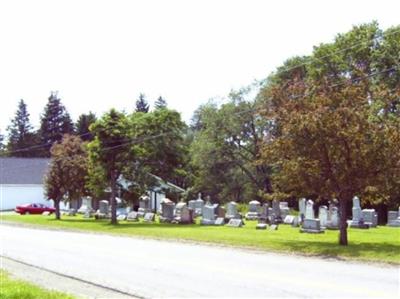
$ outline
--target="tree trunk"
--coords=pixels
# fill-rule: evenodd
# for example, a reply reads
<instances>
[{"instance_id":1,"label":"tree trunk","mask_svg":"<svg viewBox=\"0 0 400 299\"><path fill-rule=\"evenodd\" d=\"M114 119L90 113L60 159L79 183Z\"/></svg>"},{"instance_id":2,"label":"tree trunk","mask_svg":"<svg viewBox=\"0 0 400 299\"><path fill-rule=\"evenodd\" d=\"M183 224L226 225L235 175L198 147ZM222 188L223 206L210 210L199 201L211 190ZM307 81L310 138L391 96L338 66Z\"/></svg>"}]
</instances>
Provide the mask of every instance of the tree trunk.
<instances>
[{"instance_id":1,"label":"tree trunk","mask_svg":"<svg viewBox=\"0 0 400 299\"><path fill-rule=\"evenodd\" d=\"M339 245L346 246L348 245L347 230L347 198L340 198L339 203L339 213L340 217L339 228L340 229L339 236Z\"/></svg>"},{"instance_id":2,"label":"tree trunk","mask_svg":"<svg viewBox=\"0 0 400 299\"><path fill-rule=\"evenodd\" d=\"M54 199L55 212L55 216L56 220L60 220L60 200L56 199L55 201Z\"/></svg>"},{"instance_id":3,"label":"tree trunk","mask_svg":"<svg viewBox=\"0 0 400 299\"><path fill-rule=\"evenodd\" d=\"M116 194L116 179L115 172L113 169L111 172L111 200L110 198L111 204L111 224L115 225L116 223L117 225L116 208L116 198L115 200Z\"/></svg>"}]
</instances>

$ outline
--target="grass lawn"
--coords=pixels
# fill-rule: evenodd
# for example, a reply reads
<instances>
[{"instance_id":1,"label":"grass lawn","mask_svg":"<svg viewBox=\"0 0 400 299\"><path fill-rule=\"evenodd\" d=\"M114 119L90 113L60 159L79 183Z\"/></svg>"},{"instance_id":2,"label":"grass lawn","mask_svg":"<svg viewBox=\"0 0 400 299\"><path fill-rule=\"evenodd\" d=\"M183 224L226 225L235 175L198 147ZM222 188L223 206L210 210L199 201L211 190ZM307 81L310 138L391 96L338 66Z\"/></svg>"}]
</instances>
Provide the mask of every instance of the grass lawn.
<instances>
[{"instance_id":1,"label":"grass lawn","mask_svg":"<svg viewBox=\"0 0 400 299\"><path fill-rule=\"evenodd\" d=\"M73 299L76 297L62 293L54 291L49 291L31 284L24 281L18 280L13 279L9 277L8 273L3 270L0 270L0 298L3 299L39 299Z\"/></svg>"},{"instance_id":2,"label":"grass lawn","mask_svg":"<svg viewBox=\"0 0 400 299\"><path fill-rule=\"evenodd\" d=\"M31 215L1 215L2 221L11 221L56 228L75 229L121 235L180 240L187 240L242 247L248 247L268 251L293 253L316 256L333 257L359 260L400 264L400 229L383 226L367 230L353 229L348 229L349 246L345 247L337 245L338 241L338 231L327 230L324 234L312 234L300 233L298 228L293 228L288 225L280 225L278 231L260 230L255 229L256 221L246 221L246 225L242 228L220 227L214 226L184 225L136 222L121 221L117 226L110 225L108 220L83 219L82 216L62 216L62 220L56 221L53 216Z\"/></svg>"}]
</instances>

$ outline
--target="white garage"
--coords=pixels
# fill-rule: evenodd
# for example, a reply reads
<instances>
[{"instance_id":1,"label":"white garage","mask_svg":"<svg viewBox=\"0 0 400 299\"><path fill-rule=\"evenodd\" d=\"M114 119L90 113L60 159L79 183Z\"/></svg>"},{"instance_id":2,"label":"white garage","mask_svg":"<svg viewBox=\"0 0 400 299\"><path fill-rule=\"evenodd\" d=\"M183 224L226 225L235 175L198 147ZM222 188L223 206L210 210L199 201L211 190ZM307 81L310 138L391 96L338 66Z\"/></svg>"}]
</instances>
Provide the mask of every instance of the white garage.
<instances>
[{"instance_id":1,"label":"white garage","mask_svg":"<svg viewBox=\"0 0 400 299\"><path fill-rule=\"evenodd\" d=\"M18 205L28 203L42 203L48 205L52 205L52 203L46 200L44 192L43 179L48 167L49 159L43 158L0 158L0 210L13 210Z\"/></svg>"}]
</instances>

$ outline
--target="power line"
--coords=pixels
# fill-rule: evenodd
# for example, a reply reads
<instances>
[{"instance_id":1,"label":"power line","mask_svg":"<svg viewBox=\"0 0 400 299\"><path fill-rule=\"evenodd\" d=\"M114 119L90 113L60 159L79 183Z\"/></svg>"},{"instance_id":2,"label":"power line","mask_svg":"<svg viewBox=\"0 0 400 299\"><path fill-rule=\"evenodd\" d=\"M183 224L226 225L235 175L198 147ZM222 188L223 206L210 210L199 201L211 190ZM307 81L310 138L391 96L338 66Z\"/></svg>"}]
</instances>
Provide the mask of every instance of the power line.
<instances>
[{"instance_id":1,"label":"power line","mask_svg":"<svg viewBox=\"0 0 400 299\"><path fill-rule=\"evenodd\" d=\"M273 74L276 75L281 74L312 63L314 60L318 60L322 61L324 59L332 56L355 48L361 45L365 44L361 49L369 46L368 42L371 42L381 37L379 36L374 36L369 40L365 40L355 43L350 46L336 51L321 57L315 57L311 56L307 57L308 61L290 67L284 68ZM34 149L51 146L53 144L46 143L19 149L12 151L6 151L6 154L11 154L28 151ZM388 33L383 36L386 37L400 32L400 28ZM83 134L77 135L73 135L75 136L82 137L87 135L94 134L92 132L88 132ZM342 85L342 83L340 83L335 86L329 86L332 87L336 87ZM242 111L237 113L240 114L246 113L246 111ZM254 111L254 109L250 109L247 111ZM361 78L356 78L352 80L360 79ZM380 73L388 72L384 71ZM304 96L306 95L301 95ZM293 97L296 98L298 97Z\"/></svg>"}]
</instances>

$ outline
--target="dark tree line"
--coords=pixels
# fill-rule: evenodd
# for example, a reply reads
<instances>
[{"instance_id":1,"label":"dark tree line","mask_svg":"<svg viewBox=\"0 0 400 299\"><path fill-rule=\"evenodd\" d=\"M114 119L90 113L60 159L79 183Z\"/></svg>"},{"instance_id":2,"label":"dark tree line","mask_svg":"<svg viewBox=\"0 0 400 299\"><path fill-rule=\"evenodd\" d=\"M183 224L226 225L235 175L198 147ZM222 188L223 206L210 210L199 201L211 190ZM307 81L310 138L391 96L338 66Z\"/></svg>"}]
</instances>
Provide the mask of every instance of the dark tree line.
<instances>
[{"instance_id":1,"label":"dark tree line","mask_svg":"<svg viewBox=\"0 0 400 299\"><path fill-rule=\"evenodd\" d=\"M66 108L62 103L56 91L51 93L40 117L40 125L38 130L35 130L30 122L30 115L26 104L22 98L19 102L16 113L10 124L7 128L7 139L0 131L0 154L4 156L21 157L50 157L50 149L53 144L60 141L65 134L76 135L80 137L83 141L90 141L94 139L93 135L89 130L90 125L94 123L97 119L95 114L91 112L82 114L78 118L77 122L74 124ZM136 104L135 111L147 113L150 107L146 99L144 94L140 94ZM167 102L160 96L155 102L155 109L167 108Z\"/></svg>"}]
</instances>

